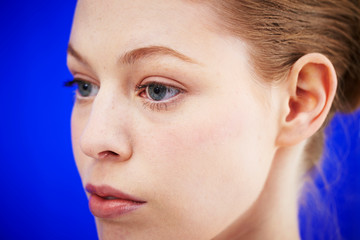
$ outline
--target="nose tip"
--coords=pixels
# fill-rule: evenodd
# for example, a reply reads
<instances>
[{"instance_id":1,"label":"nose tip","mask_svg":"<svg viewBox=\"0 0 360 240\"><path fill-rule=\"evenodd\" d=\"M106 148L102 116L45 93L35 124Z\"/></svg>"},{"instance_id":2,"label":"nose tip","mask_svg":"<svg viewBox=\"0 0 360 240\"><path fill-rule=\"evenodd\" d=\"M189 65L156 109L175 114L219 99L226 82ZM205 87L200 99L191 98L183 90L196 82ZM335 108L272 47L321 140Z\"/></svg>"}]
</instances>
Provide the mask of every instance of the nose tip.
<instances>
[{"instance_id":1,"label":"nose tip","mask_svg":"<svg viewBox=\"0 0 360 240\"><path fill-rule=\"evenodd\" d=\"M118 124L112 125L107 122L101 121L101 122L90 119L87 126L84 129L80 138L80 148L84 154L94 159L101 160L126 161L131 158L133 153L133 149L129 134L125 129L125 127Z\"/></svg>"},{"instance_id":2,"label":"nose tip","mask_svg":"<svg viewBox=\"0 0 360 240\"><path fill-rule=\"evenodd\" d=\"M101 160L126 161L130 159L132 155L132 145L129 134L126 129L130 127L126 127L120 124L111 124L106 121L99 121L99 119L92 119L90 118L87 126L83 129L82 134L79 140L80 149L87 156L97 160Z\"/></svg>"},{"instance_id":3,"label":"nose tip","mask_svg":"<svg viewBox=\"0 0 360 240\"><path fill-rule=\"evenodd\" d=\"M80 143L80 147L83 153L88 156L94 159L99 160L126 161L130 159L132 155L132 148L126 137L124 136L102 137L96 134L96 136L88 134L84 134L81 138Z\"/></svg>"}]
</instances>

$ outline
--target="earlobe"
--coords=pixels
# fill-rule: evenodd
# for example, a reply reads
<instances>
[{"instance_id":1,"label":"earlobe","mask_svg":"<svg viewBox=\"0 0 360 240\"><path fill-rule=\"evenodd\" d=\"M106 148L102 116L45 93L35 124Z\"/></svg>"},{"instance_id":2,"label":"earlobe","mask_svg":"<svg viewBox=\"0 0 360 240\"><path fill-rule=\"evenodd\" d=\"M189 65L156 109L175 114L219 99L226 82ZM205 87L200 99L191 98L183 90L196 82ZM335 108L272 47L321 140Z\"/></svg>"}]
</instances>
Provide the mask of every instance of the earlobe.
<instances>
[{"instance_id":1,"label":"earlobe","mask_svg":"<svg viewBox=\"0 0 360 240\"><path fill-rule=\"evenodd\" d=\"M321 126L324 122L328 114L336 92L337 80L335 70L330 60L323 55L316 53L312 53L304 56L297 61L293 66L288 75L287 82L288 86L287 91L287 109L282 117L280 130L278 135L277 142L277 146L285 146L294 145L312 136Z\"/></svg>"}]
</instances>

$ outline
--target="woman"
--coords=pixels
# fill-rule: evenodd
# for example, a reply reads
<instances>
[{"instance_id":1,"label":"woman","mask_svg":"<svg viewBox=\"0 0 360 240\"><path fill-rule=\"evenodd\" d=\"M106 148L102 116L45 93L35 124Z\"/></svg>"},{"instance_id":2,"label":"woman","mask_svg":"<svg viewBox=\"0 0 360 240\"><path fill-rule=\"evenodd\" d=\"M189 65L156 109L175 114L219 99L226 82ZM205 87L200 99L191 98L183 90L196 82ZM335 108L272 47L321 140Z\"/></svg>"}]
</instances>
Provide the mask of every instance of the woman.
<instances>
[{"instance_id":1,"label":"woman","mask_svg":"<svg viewBox=\"0 0 360 240\"><path fill-rule=\"evenodd\" d=\"M68 51L68 66L75 79L66 85L77 85L76 97L72 117L72 139L75 158L89 201L90 210L95 216L99 239L299 239L297 202L305 173L313 167L321 152L321 126L335 111L355 109L359 104L359 1L242 1L173 1L159 0L109 1L79 0L77 6Z\"/></svg>"}]
</instances>

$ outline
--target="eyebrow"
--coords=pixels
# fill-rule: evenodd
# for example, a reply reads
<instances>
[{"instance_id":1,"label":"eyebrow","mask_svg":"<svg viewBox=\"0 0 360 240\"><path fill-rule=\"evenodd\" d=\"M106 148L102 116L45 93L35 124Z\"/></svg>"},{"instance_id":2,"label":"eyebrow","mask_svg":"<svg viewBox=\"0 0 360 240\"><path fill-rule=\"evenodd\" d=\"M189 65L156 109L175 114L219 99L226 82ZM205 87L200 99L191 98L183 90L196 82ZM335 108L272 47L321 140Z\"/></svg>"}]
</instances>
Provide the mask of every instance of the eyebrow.
<instances>
[{"instance_id":1,"label":"eyebrow","mask_svg":"<svg viewBox=\"0 0 360 240\"><path fill-rule=\"evenodd\" d=\"M73 48L71 44L68 44L67 53L67 54L72 56L85 65L89 66L88 62Z\"/></svg>"},{"instance_id":2,"label":"eyebrow","mask_svg":"<svg viewBox=\"0 0 360 240\"><path fill-rule=\"evenodd\" d=\"M132 65L141 60L152 57L159 56L169 56L174 57L183 61L186 62L194 64L198 64L196 61L189 57L171 48L170 48L163 46L149 46L147 47L137 48L127 52L120 56L118 62L119 62L123 64ZM67 53L75 58L84 64L89 66L88 62L86 61L84 57L73 48L71 44L68 45Z\"/></svg>"},{"instance_id":3,"label":"eyebrow","mask_svg":"<svg viewBox=\"0 0 360 240\"><path fill-rule=\"evenodd\" d=\"M134 64L138 61L149 57L158 56L171 56L179 59L185 62L196 64L196 61L185 55L173 49L163 46L150 46L148 47L138 48L125 53L125 54L120 57L119 61L124 64Z\"/></svg>"}]
</instances>

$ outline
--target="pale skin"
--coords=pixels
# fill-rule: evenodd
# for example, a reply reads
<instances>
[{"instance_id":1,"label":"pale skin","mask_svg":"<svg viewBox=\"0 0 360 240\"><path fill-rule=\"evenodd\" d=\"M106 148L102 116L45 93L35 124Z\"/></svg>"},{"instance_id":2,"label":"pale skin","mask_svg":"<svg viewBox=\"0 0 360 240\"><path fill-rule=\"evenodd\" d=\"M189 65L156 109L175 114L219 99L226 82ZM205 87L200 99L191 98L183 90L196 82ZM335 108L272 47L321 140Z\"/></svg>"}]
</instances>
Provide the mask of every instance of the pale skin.
<instances>
[{"instance_id":1,"label":"pale skin","mask_svg":"<svg viewBox=\"0 0 360 240\"><path fill-rule=\"evenodd\" d=\"M146 205L138 210L113 219L96 218L99 239L298 239L297 200L301 178L302 153L307 139L319 129L328 114L336 89L336 75L332 64L325 56L315 53L306 55L298 60L288 73L286 79L275 86L261 81L254 75L247 50L247 44L240 39L217 29L217 16L206 6L188 1L144 0L123 1L115 0L103 1L79 0L72 30L68 55L68 66L74 77L93 84L95 90L90 96L84 97L78 92L72 115L72 140L75 159L84 186L89 183L99 185L103 183L147 201ZM150 98L146 91L141 92L136 86L155 82L176 90L176 94L164 100L156 101ZM139 53L129 61L123 58L135 52Z\"/></svg>"}]
</instances>

